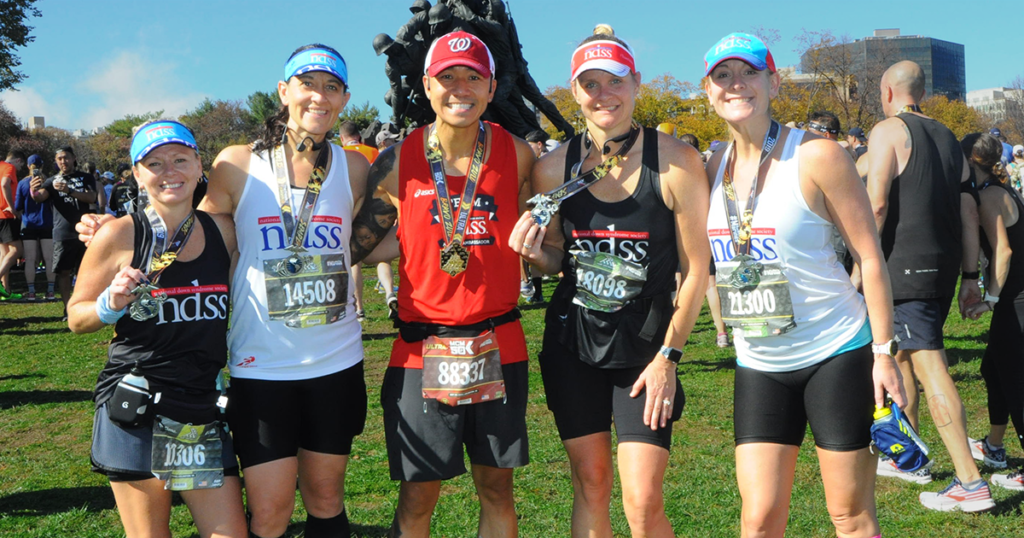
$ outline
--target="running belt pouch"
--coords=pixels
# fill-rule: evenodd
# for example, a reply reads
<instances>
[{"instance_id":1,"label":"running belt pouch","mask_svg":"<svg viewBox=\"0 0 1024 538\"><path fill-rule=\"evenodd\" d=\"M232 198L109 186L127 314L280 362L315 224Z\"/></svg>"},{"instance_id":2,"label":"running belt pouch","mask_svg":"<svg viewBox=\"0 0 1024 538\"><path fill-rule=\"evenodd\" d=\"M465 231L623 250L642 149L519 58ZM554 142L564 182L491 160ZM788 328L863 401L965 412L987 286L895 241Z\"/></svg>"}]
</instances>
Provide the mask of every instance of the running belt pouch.
<instances>
[{"instance_id":1,"label":"running belt pouch","mask_svg":"<svg viewBox=\"0 0 1024 538\"><path fill-rule=\"evenodd\" d=\"M498 326L518 320L522 315L518 308L514 308L506 313L475 324L458 326L448 326L415 322L405 322L399 319L394 322L394 326L398 328L402 340L408 343L420 342L431 336L462 338L475 337L488 330L492 330Z\"/></svg>"},{"instance_id":2,"label":"running belt pouch","mask_svg":"<svg viewBox=\"0 0 1024 538\"><path fill-rule=\"evenodd\" d=\"M560 341L579 356L582 361L597 367L610 367L619 368L630 365L613 363L612 359L618 357L628 357L638 365L647 363L658 351L667 331L671 316L664 315L672 310L669 294L659 294L654 296L637 299L629 302L619 311L608 313L570 305Z\"/></svg>"},{"instance_id":3,"label":"running belt pouch","mask_svg":"<svg viewBox=\"0 0 1024 538\"><path fill-rule=\"evenodd\" d=\"M108 416L115 423L124 427L138 427L148 423L151 415L151 407L152 394L147 390L121 381L117 384L111 397L108 401Z\"/></svg>"}]
</instances>

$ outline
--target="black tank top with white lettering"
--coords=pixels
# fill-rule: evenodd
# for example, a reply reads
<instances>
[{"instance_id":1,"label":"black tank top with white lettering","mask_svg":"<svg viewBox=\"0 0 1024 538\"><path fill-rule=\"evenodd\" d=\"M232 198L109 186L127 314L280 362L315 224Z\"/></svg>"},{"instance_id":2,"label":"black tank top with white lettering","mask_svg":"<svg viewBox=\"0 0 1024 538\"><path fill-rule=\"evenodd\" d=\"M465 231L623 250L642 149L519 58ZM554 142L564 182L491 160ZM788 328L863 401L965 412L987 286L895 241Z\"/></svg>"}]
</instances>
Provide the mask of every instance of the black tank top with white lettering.
<instances>
[{"instance_id":1,"label":"black tank top with white lettering","mask_svg":"<svg viewBox=\"0 0 1024 538\"><path fill-rule=\"evenodd\" d=\"M564 277L553 296L548 312L547 331L558 331L560 341L586 362L601 368L626 368L645 364L651 361L663 342L671 316L671 294L676 285L675 274L679 264L674 215L661 198L657 130L644 128L640 177L633 194L624 200L613 202L600 201L587 189L564 201L559 213L565 238L563 268ZM638 296L616 312L609 313L588 309L572 302L576 289L576 274L569 251L573 249L609 253L647 268L647 278ZM565 181L571 177L571 169L580 153L581 137L577 136L568 142L565 167Z\"/></svg>"},{"instance_id":2,"label":"black tank top with white lettering","mask_svg":"<svg viewBox=\"0 0 1024 538\"><path fill-rule=\"evenodd\" d=\"M217 375L226 364L227 354L226 332L228 327L230 258L216 224L209 215L196 210L196 215L202 225L206 243L203 251L194 261L174 261L162 274L157 285L169 295L157 317L141 322L133 320L127 313L116 323L114 336L109 347L108 360L98 379L94 397L97 408L108 400L120 379L129 372L137 361L153 392L163 393L156 412L175 419L192 421L193 412L211 409L219 394L216 388ZM135 213L131 215L135 230L135 253L130 265L137 268L145 266L141 245L145 232L143 220L145 216Z\"/></svg>"},{"instance_id":3,"label":"black tank top with white lettering","mask_svg":"<svg viewBox=\"0 0 1024 538\"><path fill-rule=\"evenodd\" d=\"M880 237L890 276L894 300L953 297L960 270L962 251L962 238L960 208L960 185L963 169L963 154L955 135L938 121L908 113L897 115L908 127L912 146L910 158L904 170L893 180L888 200L888 212Z\"/></svg>"}]
</instances>

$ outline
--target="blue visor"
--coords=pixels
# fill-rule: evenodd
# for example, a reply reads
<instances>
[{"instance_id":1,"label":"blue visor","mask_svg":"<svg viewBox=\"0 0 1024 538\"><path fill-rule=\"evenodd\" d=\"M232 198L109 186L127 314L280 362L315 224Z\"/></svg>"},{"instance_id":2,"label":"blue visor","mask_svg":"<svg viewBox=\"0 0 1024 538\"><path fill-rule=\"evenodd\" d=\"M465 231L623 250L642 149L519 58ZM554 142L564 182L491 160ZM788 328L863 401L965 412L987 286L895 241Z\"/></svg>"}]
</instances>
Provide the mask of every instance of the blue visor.
<instances>
[{"instance_id":1,"label":"blue visor","mask_svg":"<svg viewBox=\"0 0 1024 538\"><path fill-rule=\"evenodd\" d=\"M348 87L346 62L337 53L323 48L315 48L302 51L296 54L286 63L284 71L284 81L288 81L291 77L313 71L321 71L330 73L337 77L344 85Z\"/></svg>"},{"instance_id":2,"label":"blue visor","mask_svg":"<svg viewBox=\"0 0 1024 538\"><path fill-rule=\"evenodd\" d=\"M142 128L134 135L131 146L130 153L133 165L139 162L151 151L160 146L167 144L181 144L198 152L198 147L192 132L181 123L170 121L160 121L149 124Z\"/></svg>"}]
</instances>

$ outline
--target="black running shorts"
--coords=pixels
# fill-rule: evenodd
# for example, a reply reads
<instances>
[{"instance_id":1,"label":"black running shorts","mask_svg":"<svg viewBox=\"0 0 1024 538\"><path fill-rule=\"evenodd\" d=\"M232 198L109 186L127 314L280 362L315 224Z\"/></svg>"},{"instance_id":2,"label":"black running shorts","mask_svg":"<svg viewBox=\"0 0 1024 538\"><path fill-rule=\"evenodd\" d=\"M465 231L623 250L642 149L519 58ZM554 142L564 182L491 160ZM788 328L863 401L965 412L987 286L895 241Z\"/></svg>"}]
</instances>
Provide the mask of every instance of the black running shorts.
<instances>
[{"instance_id":1,"label":"black running shorts","mask_svg":"<svg viewBox=\"0 0 1024 538\"><path fill-rule=\"evenodd\" d=\"M229 389L228 420L235 442L235 448L243 468L298 455L298 449L327 454L350 455L353 438L363 432L367 409L367 401L362 362L336 373L306 380L278 381L233 378Z\"/></svg>"},{"instance_id":2,"label":"black running shorts","mask_svg":"<svg viewBox=\"0 0 1024 538\"><path fill-rule=\"evenodd\" d=\"M894 316L893 320L894 330L900 350L939 350L944 349L944 345L942 328L950 310L952 298L947 298L899 300L894 302Z\"/></svg>"},{"instance_id":3,"label":"black running shorts","mask_svg":"<svg viewBox=\"0 0 1024 538\"><path fill-rule=\"evenodd\" d=\"M390 367L386 371L381 392L381 399L391 479L413 482L445 480L465 473L463 446L472 464L501 468L513 468L525 466L529 462L526 420L526 407L528 396L528 362L520 361L502 366L507 396L504 400L452 407L422 396L422 370Z\"/></svg>"},{"instance_id":4,"label":"black running shorts","mask_svg":"<svg viewBox=\"0 0 1024 538\"><path fill-rule=\"evenodd\" d=\"M830 358L816 365L790 372L763 372L745 367L736 367L734 397L734 427L736 444L760 442L797 446L801 445L809 422L816 447L837 452L858 450L871 445L870 431L874 398L872 371L874 357L868 345Z\"/></svg>"},{"instance_id":5,"label":"black running shorts","mask_svg":"<svg viewBox=\"0 0 1024 538\"><path fill-rule=\"evenodd\" d=\"M21 240L21 223L20 219L14 218L9 218L5 219L0 219L0 244L6 244Z\"/></svg>"},{"instance_id":6,"label":"black running shorts","mask_svg":"<svg viewBox=\"0 0 1024 538\"><path fill-rule=\"evenodd\" d=\"M653 430L642 421L646 400L646 391L634 398L629 396L633 386L647 365L619 369L597 368L584 362L558 343L548 342L540 356L540 361L548 407L553 412L560 437L563 441L601 432L610 432L614 420L617 442L639 442L669 448L671 443L672 423L680 418L685 404L685 396L678 376L670 421L666 427Z\"/></svg>"},{"instance_id":7,"label":"black running shorts","mask_svg":"<svg viewBox=\"0 0 1024 538\"><path fill-rule=\"evenodd\" d=\"M81 241L74 239L73 240L53 241L53 263L55 272L77 272L85 253L86 247Z\"/></svg>"}]
</instances>

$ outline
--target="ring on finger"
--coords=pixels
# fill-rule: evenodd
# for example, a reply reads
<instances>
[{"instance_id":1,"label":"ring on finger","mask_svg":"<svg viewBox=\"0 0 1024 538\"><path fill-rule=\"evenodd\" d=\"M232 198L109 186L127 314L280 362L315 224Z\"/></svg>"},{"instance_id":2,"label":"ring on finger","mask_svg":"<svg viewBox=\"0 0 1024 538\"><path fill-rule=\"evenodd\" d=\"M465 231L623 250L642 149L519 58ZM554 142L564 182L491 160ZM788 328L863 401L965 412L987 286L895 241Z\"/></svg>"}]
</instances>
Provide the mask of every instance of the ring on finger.
<instances>
[{"instance_id":1,"label":"ring on finger","mask_svg":"<svg viewBox=\"0 0 1024 538\"><path fill-rule=\"evenodd\" d=\"M527 249L531 249L532 248L532 244L523 243L523 247Z\"/></svg>"},{"instance_id":2,"label":"ring on finger","mask_svg":"<svg viewBox=\"0 0 1024 538\"><path fill-rule=\"evenodd\" d=\"M672 405L672 401L668 398L664 398L662 403L666 406L670 406Z\"/></svg>"}]
</instances>

